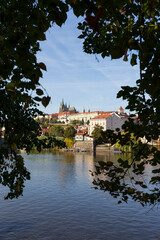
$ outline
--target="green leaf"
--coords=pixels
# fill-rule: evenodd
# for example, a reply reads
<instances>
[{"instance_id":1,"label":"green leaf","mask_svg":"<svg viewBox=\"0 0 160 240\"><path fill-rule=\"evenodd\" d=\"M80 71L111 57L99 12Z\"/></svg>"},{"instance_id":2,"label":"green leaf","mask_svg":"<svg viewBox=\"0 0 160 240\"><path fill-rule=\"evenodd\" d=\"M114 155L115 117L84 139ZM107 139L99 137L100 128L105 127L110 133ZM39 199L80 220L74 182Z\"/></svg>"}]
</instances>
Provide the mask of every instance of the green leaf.
<instances>
[{"instance_id":1,"label":"green leaf","mask_svg":"<svg viewBox=\"0 0 160 240\"><path fill-rule=\"evenodd\" d=\"M38 64L38 65L42 70L47 71L46 65L42 62L41 62L39 63Z\"/></svg>"},{"instance_id":2,"label":"green leaf","mask_svg":"<svg viewBox=\"0 0 160 240\"><path fill-rule=\"evenodd\" d=\"M42 101L42 99L38 97L35 97L34 100L36 101L40 101L38 102Z\"/></svg>"},{"instance_id":3,"label":"green leaf","mask_svg":"<svg viewBox=\"0 0 160 240\"><path fill-rule=\"evenodd\" d=\"M123 161L120 157L118 160L118 164L119 162L120 164L124 162Z\"/></svg>"},{"instance_id":4,"label":"green leaf","mask_svg":"<svg viewBox=\"0 0 160 240\"><path fill-rule=\"evenodd\" d=\"M6 86L6 89L13 89L11 90L15 89L15 83L11 82L12 83L8 83Z\"/></svg>"},{"instance_id":5,"label":"green leaf","mask_svg":"<svg viewBox=\"0 0 160 240\"><path fill-rule=\"evenodd\" d=\"M38 95L40 96L44 94L43 90L39 89L36 89L37 96Z\"/></svg>"},{"instance_id":6,"label":"green leaf","mask_svg":"<svg viewBox=\"0 0 160 240\"><path fill-rule=\"evenodd\" d=\"M151 172L155 174L156 173L160 173L160 169L151 170L153 171Z\"/></svg>"},{"instance_id":7,"label":"green leaf","mask_svg":"<svg viewBox=\"0 0 160 240\"><path fill-rule=\"evenodd\" d=\"M8 83L6 86L6 90L10 92L15 92L15 83L11 82L12 83Z\"/></svg>"},{"instance_id":8,"label":"green leaf","mask_svg":"<svg viewBox=\"0 0 160 240\"><path fill-rule=\"evenodd\" d=\"M130 64L133 66L137 64L137 55L136 54L132 54L132 58L131 59Z\"/></svg>"},{"instance_id":9,"label":"green leaf","mask_svg":"<svg viewBox=\"0 0 160 240\"><path fill-rule=\"evenodd\" d=\"M83 39L84 37L84 35L82 34L78 36L79 39Z\"/></svg>"},{"instance_id":10,"label":"green leaf","mask_svg":"<svg viewBox=\"0 0 160 240\"><path fill-rule=\"evenodd\" d=\"M117 94L117 98L119 98L123 96L124 95L124 91L122 90L120 90Z\"/></svg>"},{"instance_id":11,"label":"green leaf","mask_svg":"<svg viewBox=\"0 0 160 240\"><path fill-rule=\"evenodd\" d=\"M106 164L107 167L109 167L113 166L113 162L109 161L107 161Z\"/></svg>"},{"instance_id":12,"label":"green leaf","mask_svg":"<svg viewBox=\"0 0 160 240\"><path fill-rule=\"evenodd\" d=\"M42 99L42 103L45 108L49 103L51 98L49 96L47 97L43 97Z\"/></svg>"}]
</instances>

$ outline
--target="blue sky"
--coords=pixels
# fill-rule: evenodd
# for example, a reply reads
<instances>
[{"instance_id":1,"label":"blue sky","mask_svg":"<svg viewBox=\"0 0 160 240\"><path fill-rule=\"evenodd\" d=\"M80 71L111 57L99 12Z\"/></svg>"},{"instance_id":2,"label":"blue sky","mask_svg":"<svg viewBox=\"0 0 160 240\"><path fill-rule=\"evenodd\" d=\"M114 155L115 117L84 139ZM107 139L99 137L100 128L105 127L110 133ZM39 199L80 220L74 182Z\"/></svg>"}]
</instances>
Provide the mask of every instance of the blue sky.
<instances>
[{"instance_id":1,"label":"blue sky","mask_svg":"<svg viewBox=\"0 0 160 240\"><path fill-rule=\"evenodd\" d=\"M122 59L118 60L110 60L110 58L101 59L101 56L97 56L98 60L97 62L95 55L90 55L83 52L83 40L76 38L80 35L80 31L77 28L77 20L70 11L67 21L61 28L55 25L47 32L46 36L47 40L41 43L41 52L39 52L37 56L39 62L44 62L47 67L47 72L44 72L42 80L41 78L41 83L51 98L51 102L45 109L40 105L40 109L47 113L54 113L59 111L59 106L62 99L69 104L76 107L81 113L83 106L87 111L89 107L91 111L99 110L103 111L118 110L119 106L126 107L126 102L115 97L121 86L129 85L133 86L139 77L138 68L137 66L133 67L127 62L122 61Z\"/></svg>"}]
</instances>

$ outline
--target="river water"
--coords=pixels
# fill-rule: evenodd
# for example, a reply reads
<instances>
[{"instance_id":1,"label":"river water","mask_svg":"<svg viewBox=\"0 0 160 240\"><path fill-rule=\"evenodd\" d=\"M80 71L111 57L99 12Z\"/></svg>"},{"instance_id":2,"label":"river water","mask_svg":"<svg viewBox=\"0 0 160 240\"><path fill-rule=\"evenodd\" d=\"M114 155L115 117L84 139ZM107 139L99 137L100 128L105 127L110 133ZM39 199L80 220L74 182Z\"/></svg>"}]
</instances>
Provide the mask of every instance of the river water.
<instances>
[{"instance_id":1,"label":"river water","mask_svg":"<svg viewBox=\"0 0 160 240\"><path fill-rule=\"evenodd\" d=\"M80 153L65 153L63 154L24 155L25 163L31 174L31 180L26 182L25 185L23 196L18 199L8 200L3 200L3 196L5 189L1 188L0 209L1 216L0 219L0 240L19 240L23 239L32 240L144 240L152 240L160 239L160 210L157 206L151 209L151 207L144 208L139 204L132 201L118 205L117 200L112 198L108 194L98 190L93 189L92 180L89 170L94 170L95 161L100 160L106 160L117 158L113 153L97 154L95 159L92 154Z\"/></svg>"}]
</instances>

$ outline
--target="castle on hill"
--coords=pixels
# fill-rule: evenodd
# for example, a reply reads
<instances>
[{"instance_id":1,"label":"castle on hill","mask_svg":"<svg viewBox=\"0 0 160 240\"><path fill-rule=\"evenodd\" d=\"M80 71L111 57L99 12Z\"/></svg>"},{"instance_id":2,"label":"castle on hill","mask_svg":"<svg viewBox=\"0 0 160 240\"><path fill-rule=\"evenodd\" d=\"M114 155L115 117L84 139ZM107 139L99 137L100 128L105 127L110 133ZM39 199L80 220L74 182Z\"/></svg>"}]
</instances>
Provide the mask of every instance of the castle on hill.
<instances>
[{"instance_id":1,"label":"castle on hill","mask_svg":"<svg viewBox=\"0 0 160 240\"><path fill-rule=\"evenodd\" d=\"M78 113L78 111L74 108L76 107L70 107L70 103L68 106L66 102L65 104L63 98L61 104L60 102L59 113L65 112L74 113Z\"/></svg>"}]
</instances>

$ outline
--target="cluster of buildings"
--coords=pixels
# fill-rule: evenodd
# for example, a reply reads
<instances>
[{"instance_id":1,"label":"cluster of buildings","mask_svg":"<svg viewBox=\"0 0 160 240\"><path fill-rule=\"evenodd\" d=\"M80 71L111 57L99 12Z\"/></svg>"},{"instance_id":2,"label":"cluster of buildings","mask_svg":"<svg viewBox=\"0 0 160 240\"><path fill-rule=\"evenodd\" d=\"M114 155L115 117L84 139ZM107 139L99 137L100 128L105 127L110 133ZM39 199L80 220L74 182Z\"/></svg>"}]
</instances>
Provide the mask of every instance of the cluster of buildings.
<instances>
[{"instance_id":1,"label":"cluster of buildings","mask_svg":"<svg viewBox=\"0 0 160 240\"><path fill-rule=\"evenodd\" d=\"M88 130L88 134L90 137L95 126L95 125L99 125L102 126L104 131L108 129L112 130L116 130L118 127L122 132L122 126L129 116L127 113L125 113L123 108L121 107L116 111L90 111L90 109L86 112L84 108L82 112L78 112L74 107L66 106L68 105L64 103L63 99L60 105L59 112L59 113L50 114L45 117L49 119L49 121L56 119L58 123L59 122L66 124L70 124L74 121L81 122L83 122L85 126L87 125ZM83 136L77 135L77 138L81 138Z\"/></svg>"}]
</instances>

